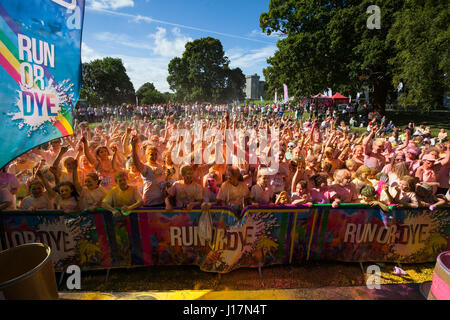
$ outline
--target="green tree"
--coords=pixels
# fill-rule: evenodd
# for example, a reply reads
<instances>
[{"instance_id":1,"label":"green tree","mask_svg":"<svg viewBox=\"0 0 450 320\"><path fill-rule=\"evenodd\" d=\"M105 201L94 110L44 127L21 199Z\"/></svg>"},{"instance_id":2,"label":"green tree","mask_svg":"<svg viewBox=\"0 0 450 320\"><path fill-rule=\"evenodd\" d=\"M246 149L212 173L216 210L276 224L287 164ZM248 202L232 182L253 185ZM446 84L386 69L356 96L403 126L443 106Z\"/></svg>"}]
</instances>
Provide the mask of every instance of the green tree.
<instances>
[{"instance_id":1,"label":"green tree","mask_svg":"<svg viewBox=\"0 0 450 320\"><path fill-rule=\"evenodd\" d=\"M82 78L83 80L82 90L86 95L86 99L94 104L104 103L105 104L118 105L122 103L133 103L135 100L135 91L133 85L130 80L123 65L122 59L107 57L103 59L98 59L88 63L84 63L82 68L83 72Z\"/></svg>"},{"instance_id":2,"label":"green tree","mask_svg":"<svg viewBox=\"0 0 450 320\"><path fill-rule=\"evenodd\" d=\"M244 87L245 89L245 76L240 68L233 69L225 69L226 78L224 91L223 96L223 101L227 102L235 100L243 101L245 98Z\"/></svg>"},{"instance_id":3,"label":"green tree","mask_svg":"<svg viewBox=\"0 0 450 320\"><path fill-rule=\"evenodd\" d=\"M176 98L174 93L166 92L163 93L165 100L165 102L168 103L174 103Z\"/></svg>"},{"instance_id":4,"label":"green tree","mask_svg":"<svg viewBox=\"0 0 450 320\"><path fill-rule=\"evenodd\" d=\"M398 54L390 60L392 66L395 70L392 85L396 87L401 81L404 85L403 90L398 99L403 107L413 106L421 106L425 111L442 106L444 93L449 90L449 76L450 67L450 59L449 55L450 41L450 9L447 1L413 0L407 0L403 10L395 14L395 22L388 35L389 40L393 41Z\"/></svg>"},{"instance_id":5,"label":"green tree","mask_svg":"<svg viewBox=\"0 0 450 320\"><path fill-rule=\"evenodd\" d=\"M89 63L82 63L82 81L83 81L81 90L80 94L80 98L86 99L87 104L92 105L99 105L101 102L101 100L96 89L98 85L95 74L93 69Z\"/></svg>"},{"instance_id":6,"label":"green tree","mask_svg":"<svg viewBox=\"0 0 450 320\"><path fill-rule=\"evenodd\" d=\"M170 86L171 90L175 91L177 101L196 102L227 102L227 99L238 99L243 93L239 92L239 87L243 92L243 87L240 82L242 79L237 69L229 70L229 60L224 54L223 47L220 40L209 37L195 40L186 44L184 53L181 58L176 57L170 61L168 68L169 75L167 79Z\"/></svg>"},{"instance_id":7,"label":"green tree","mask_svg":"<svg viewBox=\"0 0 450 320\"><path fill-rule=\"evenodd\" d=\"M166 103L166 98L163 94L156 90L152 90L150 89L146 91L143 93L142 104L146 104L148 105L153 104Z\"/></svg>"},{"instance_id":8,"label":"green tree","mask_svg":"<svg viewBox=\"0 0 450 320\"><path fill-rule=\"evenodd\" d=\"M145 92L149 90L156 90L156 89L153 83L147 82L146 81L136 92L136 97L138 97L139 101L142 100L143 97Z\"/></svg>"},{"instance_id":9,"label":"green tree","mask_svg":"<svg viewBox=\"0 0 450 320\"><path fill-rule=\"evenodd\" d=\"M393 14L402 6L402 1L378 0L319 1L315 0L271 0L268 12L260 15L260 25L263 31L270 35L273 32L281 32L287 36L277 42L278 51L267 61L269 65L263 72L269 85L268 92L273 96L275 88L281 88L285 82L295 96L305 96L322 92L329 87L346 95L362 90L366 85L371 91L371 105L383 114L387 98L392 92L392 74L389 67L388 59L394 56L395 52L392 43L386 40L388 31L393 22ZM370 5L378 5L381 9L381 29L368 29L366 23L370 15L365 12Z\"/></svg>"}]
</instances>

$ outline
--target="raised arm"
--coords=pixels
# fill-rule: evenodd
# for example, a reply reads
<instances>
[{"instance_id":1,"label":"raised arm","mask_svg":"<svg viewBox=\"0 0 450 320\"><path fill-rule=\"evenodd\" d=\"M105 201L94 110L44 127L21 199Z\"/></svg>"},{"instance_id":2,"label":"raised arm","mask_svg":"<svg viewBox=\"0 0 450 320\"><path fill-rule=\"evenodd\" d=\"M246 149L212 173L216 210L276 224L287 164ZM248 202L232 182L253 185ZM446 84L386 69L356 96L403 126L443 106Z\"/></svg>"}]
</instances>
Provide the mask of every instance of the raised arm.
<instances>
[{"instance_id":1,"label":"raised arm","mask_svg":"<svg viewBox=\"0 0 450 320\"><path fill-rule=\"evenodd\" d=\"M406 133L406 137L405 141L402 145L398 147L396 151L400 151L404 149L408 146L410 140L410 136L411 134L410 130L407 130Z\"/></svg>"},{"instance_id":2,"label":"raised arm","mask_svg":"<svg viewBox=\"0 0 450 320\"><path fill-rule=\"evenodd\" d=\"M51 198L55 199L57 196L57 194L49 184L47 180L41 170L38 170L36 174L36 175L42 182L46 190Z\"/></svg>"},{"instance_id":3,"label":"raised arm","mask_svg":"<svg viewBox=\"0 0 450 320\"><path fill-rule=\"evenodd\" d=\"M303 169L301 164L298 164L297 167L297 169L292 179L291 186L291 194L295 192L297 181L300 180L300 179L303 174L303 178L305 178Z\"/></svg>"},{"instance_id":4,"label":"raised arm","mask_svg":"<svg viewBox=\"0 0 450 320\"><path fill-rule=\"evenodd\" d=\"M118 159L118 150L116 146L114 146L116 145L112 146L113 156L111 161L112 167L114 171L120 170L120 165Z\"/></svg>"},{"instance_id":5,"label":"raised arm","mask_svg":"<svg viewBox=\"0 0 450 320\"><path fill-rule=\"evenodd\" d=\"M79 182L78 173L78 161L75 161L73 166L72 175L72 179L76 190L79 195L81 195L82 191L82 188Z\"/></svg>"},{"instance_id":6,"label":"raised arm","mask_svg":"<svg viewBox=\"0 0 450 320\"><path fill-rule=\"evenodd\" d=\"M370 142L373 137L374 137L375 133L375 132L374 128L373 127L369 135L363 142L363 146L364 154L368 154L370 151Z\"/></svg>"},{"instance_id":7,"label":"raised arm","mask_svg":"<svg viewBox=\"0 0 450 320\"><path fill-rule=\"evenodd\" d=\"M132 152L132 156L133 162L136 167L137 170L142 174L144 171L144 166L140 160L138 155L137 152L136 146L138 141L137 135L133 135L132 139L131 140Z\"/></svg>"},{"instance_id":8,"label":"raised arm","mask_svg":"<svg viewBox=\"0 0 450 320\"><path fill-rule=\"evenodd\" d=\"M130 139L132 129L129 127L128 127L124 136L122 140L122 144L123 154L125 155L129 155L131 150L129 149Z\"/></svg>"},{"instance_id":9,"label":"raised arm","mask_svg":"<svg viewBox=\"0 0 450 320\"><path fill-rule=\"evenodd\" d=\"M97 163L97 161L93 156L89 149L86 137L83 135L80 141L83 145L84 153L86 157L89 162L90 163L95 166Z\"/></svg>"},{"instance_id":10,"label":"raised arm","mask_svg":"<svg viewBox=\"0 0 450 320\"><path fill-rule=\"evenodd\" d=\"M62 158L62 157L68 150L69 149L68 146L62 146L58 155L54 161L52 165L54 167L59 168L59 164Z\"/></svg>"}]
</instances>

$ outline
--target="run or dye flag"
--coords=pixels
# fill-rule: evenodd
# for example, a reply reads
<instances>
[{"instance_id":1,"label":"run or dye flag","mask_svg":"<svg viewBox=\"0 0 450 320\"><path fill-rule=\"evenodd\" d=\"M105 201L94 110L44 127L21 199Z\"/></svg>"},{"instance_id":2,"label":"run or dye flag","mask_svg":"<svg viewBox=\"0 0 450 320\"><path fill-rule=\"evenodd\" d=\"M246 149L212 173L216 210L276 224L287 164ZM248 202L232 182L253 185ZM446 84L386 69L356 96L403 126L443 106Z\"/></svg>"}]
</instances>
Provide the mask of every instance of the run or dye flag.
<instances>
[{"instance_id":1,"label":"run or dye flag","mask_svg":"<svg viewBox=\"0 0 450 320\"><path fill-rule=\"evenodd\" d=\"M85 0L30 0L22 1L0 0L0 120L2 124L0 128L0 168L18 156L37 146L54 139L73 134L73 125L72 110L79 97L81 86L81 41Z\"/></svg>"},{"instance_id":2,"label":"run or dye flag","mask_svg":"<svg viewBox=\"0 0 450 320\"><path fill-rule=\"evenodd\" d=\"M275 89L274 103L275 103L279 102L276 100L278 100L277 95L277 89Z\"/></svg>"}]
</instances>

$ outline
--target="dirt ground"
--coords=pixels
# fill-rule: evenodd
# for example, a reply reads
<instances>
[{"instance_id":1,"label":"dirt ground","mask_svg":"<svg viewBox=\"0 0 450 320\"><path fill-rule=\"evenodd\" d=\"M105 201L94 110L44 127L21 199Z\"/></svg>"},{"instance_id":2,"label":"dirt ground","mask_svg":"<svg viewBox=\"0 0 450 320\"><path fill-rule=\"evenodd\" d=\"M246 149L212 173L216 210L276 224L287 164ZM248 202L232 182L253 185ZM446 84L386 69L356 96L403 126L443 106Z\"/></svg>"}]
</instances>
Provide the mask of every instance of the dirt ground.
<instances>
[{"instance_id":1,"label":"dirt ground","mask_svg":"<svg viewBox=\"0 0 450 320\"><path fill-rule=\"evenodd\" d=\"M82 291L120 292L135 291L168 290L247 290L270 289L316 288L331 286L356 286L365 285L368 274L363 274L360 263L312 262L302 265L294 265L274 266L262 268L262 277L261 279L257 268L242 268L226 274L209 273L201 271L197 266L161 266L115 269L111 269L107 280L106 278L106 270L82 272L81 279ZM381 284L400 283L421 283L427 281L431 281L435 263L401 265L402 269L408 274L400 276L393 273L395 264L380 264L381 276ZM366 271L370 263L363 263L363 267ZM59 291L65 291L64 280Z\"/></svg>"}]
</instances>

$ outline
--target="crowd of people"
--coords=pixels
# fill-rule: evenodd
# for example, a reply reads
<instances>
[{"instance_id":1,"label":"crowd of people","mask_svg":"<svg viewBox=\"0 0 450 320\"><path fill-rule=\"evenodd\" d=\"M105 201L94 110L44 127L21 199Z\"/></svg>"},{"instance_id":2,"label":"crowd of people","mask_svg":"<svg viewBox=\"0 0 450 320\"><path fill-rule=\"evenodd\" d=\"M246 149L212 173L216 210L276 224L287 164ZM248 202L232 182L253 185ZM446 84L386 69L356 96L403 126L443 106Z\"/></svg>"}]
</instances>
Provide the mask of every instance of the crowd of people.
<instances>
[{"instance_id":1,"label":"crowd of people","mask_svg":"<svg viewBox=\"0 0 450 320\"><path fill-rule=\"evenodd\" d=\"M388 212L393 206L415 208L425 206L432 210L449 202L450 145L444 128L436 138L423 126L408 125L405 129L397 128L384 117L369 119L365 133L358 134L334 111L303 118L303 106L196 106L157 105L135 108L127 106L77 109L73 136L57 139L29 151L2 168L0 174L0 210L44 210L55 209L71 212L103 208L118 216L139 207L164 207L169 211L180 207L190 209L197 207L228 206L238 215L246 205L270 205L287 204L309 206L316 204L331 204L334 208L347 203L360 203L378 207ZM226 151L226 144L218 144L217 134L206 135L207 130L225 135L229 129L239 133L234 135L231 162L217 161ZM204 137L201 141L187 140L179 133L200 130ZM196 148L210 151L210 157L194 162ZM277 148L272 142L262 151L262 133L272 141L278 141ZM272 157L270 162L262 162L263 153ZM248 138L250 130L256 139ZM185 151L180 145L191 147Z\"/></svg>"}]
</instances>

